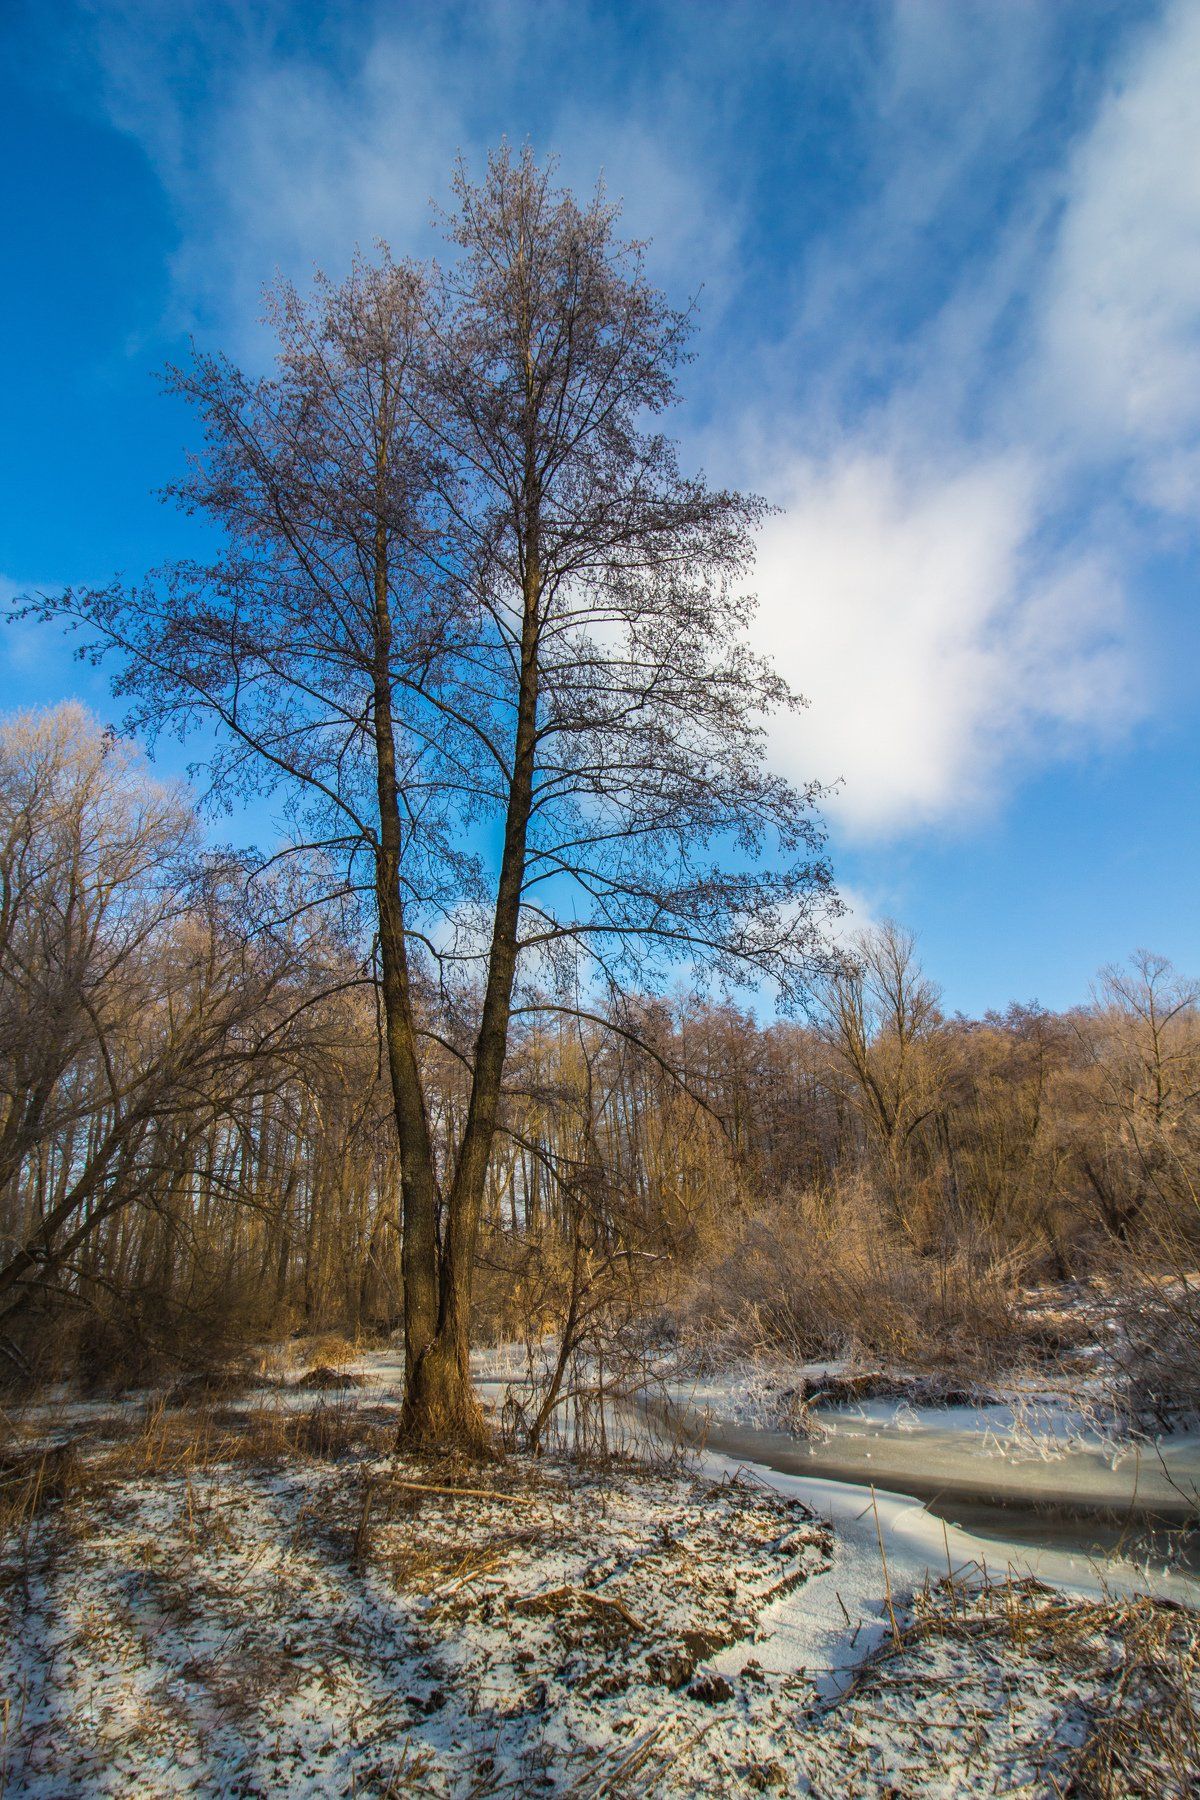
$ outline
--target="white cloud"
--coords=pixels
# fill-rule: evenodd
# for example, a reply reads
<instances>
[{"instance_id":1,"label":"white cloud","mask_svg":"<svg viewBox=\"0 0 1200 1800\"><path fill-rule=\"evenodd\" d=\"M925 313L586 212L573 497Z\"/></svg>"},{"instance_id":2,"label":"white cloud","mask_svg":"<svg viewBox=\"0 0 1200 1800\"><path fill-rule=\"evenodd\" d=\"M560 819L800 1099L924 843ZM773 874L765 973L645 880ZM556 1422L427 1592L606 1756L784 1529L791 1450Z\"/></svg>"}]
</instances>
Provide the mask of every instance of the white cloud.
<instances>
[{"instance_id":1,"label":"white cloud","mask_svg":"<svg viewBox=\"0 0 1200 1800\"><path fill-rule=\"evenodd\" d=\"M913 458L898 451L858 449L825 464L798 464L789 478L785 513L764 532L759 566L757 638L811 704L806 714L781 719L775 730L775 755L794 775L844 781L829 810L855 836L883 834L968 815L993 803L1014 760L1086 743L1127 725L1140 700L1118 586L1102 562L1080 551L1049 565L1031 549L1039 521L1036 468L1012 455L951 469L913 467Z\"/></svg>"},{"instance_id":2,"label":"white cloud","mask_svg":"<svg viewBox=\"0 0 1200 1800\"><path fill-rule=\"evenodd\" d=\"M1128 461L1138 496L1167 511L1196 515L1200 485L1200 11L1193 0L1176 0L1159 26L1142 41L1102 106L1095 124L1068 164L1064 217L1046 279L1030 396L1070 455L1093 462L1104 457Z\"/></svg>"},{"instance_id":3,"label":"white cloud","mask_svg":"<svg viewBox=\"0 0 1200 1800\"><path fill-rule=\"evenodd\" d=\"M696 99L705 59L726 58L732 91L747 78L737 27L700 40L682 9L679 62L615 82L578 80L580 55L610 55L599 11L547 15L535 49L539 67L562 66L536 110L572 184L586 186L603 163L613 191L630 196L629 229L656 238L655 273L678 289L709 282L705 367L718 369L723 396L709 457L723 479L763 486L789 510L763 534L759 633L812 708L776 733L779 758L799 776L845 777L834 814L859 836L891 835L965 817L1002 799L1030 765L1112 738L1148 706L1129 503L1194 513L1200 464L1200 7L1178 0L1139 32L1124 26L1114 78L1064 151L1052 110L1070 46L1047 9L974 0L894 0L885 55L865 58L854 92L869 165L853 190L866 198L798 256L791 331L754 318L731 323L724 346L711 324L735 293L744 220L734 197L756 166L713 132ZM100 33L111 113L146 145L176 206L182 235L175 273L182 307L241 355L250 353L259 284L276 263L300 278L315 259L339 268L355 242L422 248L428 194L443 192L454 152L525 126L515 74L530 56L519 10L496 4L396 18L366 10L313 48L274 30L286 13L215 8L180 32L139 7L105 12ZM790 13L769 55L807 54Z\"/></svg>"},{"instance_id":4,"label":"white cloud","mask_svg":"<svg viewBox=\"0 0 1200 1800\"><path fill-rule=\"evenodd\" d=\"M110 117L144 146L176 211L181 238L171 266L178 324L247 356L256 341L261 289L277 270L303 282L317 264L338 272L355 249L388 237L401 252L419 245L428 228L430 195L443 192L463 131L466 98L450 66L427 43L381 38L350 46L350 70L339 70L308 54L286 53L266 27L218 10L193 24L185 47L155 38L154 23L140 12L102 17L97 38Z\"/></svg>"},{"instance_id":5,"label":"white cloud","mask_svg":"<svg viewBox=\"0 0 1200 1800\"><path fill-rule=\"evenodd\" d=\"M1155 542L1135 510L1146 505L1196 521L1200 506L1200 8L1184 0L1136 37L1071 150L1029 185L1022 207L997 225L989 252L966 263L936 311L900 347L893 336L892 380L873 418L843 401L840 430L823 423L820 456L779 432L755 453L786 513L763 534L758 635L812 706L777 729L776 751L793 773L845 778L830 811L857 837L885 836L967 818L1002 799L1030 766L1114 740L1151 706L1153 682L1136 595L1138 557ZM894 173L883 182L878 208L887 253L867 250L868 303L857 325L875 320L881 268L900 245L919 255L919 234L983 149L993 153L1030 123L1015 75L1037 76L1038 61L1010 39L996 84L961 79L979 43L957 13L925 4L899 8L891 114L937 118L947 73L982 100L952 148L939 153L893 122ZM841 273L840 309L855 320L853 244L872 240L870 216L825 257ZM838 370L881 367L874 347L848 330ZM931 25L951 27L941 47Z\"/></svg>"},{"instance_id":6,"label":"white cloud","mask_svg":"<svg viewBox=\"0 0 1200 1800\"><path fill-rule=\"evenodd\" d=\"M838 897L844 911L828 925L833 942L844 948L848 946L860 934L879 928L885 915L880 910L880 897L852 884L838 882Z\"/></svg>"},{"instance_id":7,"label":"white cloud","mask_svg":"<svg viewBox=\"0 0 1200 1800\"><path fill-rule=\"evenodd\" d=\"M504 134L519 144L526 134L528 110L511 98L532 51L518 13L499 0L456 11L398 16L370 10L338 22L318 46L288 38L269 8L216 7L190 21L183 35L137 5L100 15L96 41L109 117L144 145L176 210L181 239L172 269L180 323L248 358L256 346L261 287L277 269L303 283L316 263L337 274L357 245L369 250L382 237L403 255L444 249L431 226L430 200L448 202L452 166L461 151L478 174L484 152ZM629 235L654 240L656 274L694 288L700 270L709 284L709 318L737 235L729 205L714 205L710 175L693 152L696 122L690 96L664 75L652 99L624 89L604 100L583 99L561 80L545 83L536 150L561 154L563 180L585 193L603 170L610 193L627 201L624 224ZM585 36L604 54L603 29L597 20L565 14L540 18L534 57L547 71L578 56Z\"/></svg>"}]
</instances>

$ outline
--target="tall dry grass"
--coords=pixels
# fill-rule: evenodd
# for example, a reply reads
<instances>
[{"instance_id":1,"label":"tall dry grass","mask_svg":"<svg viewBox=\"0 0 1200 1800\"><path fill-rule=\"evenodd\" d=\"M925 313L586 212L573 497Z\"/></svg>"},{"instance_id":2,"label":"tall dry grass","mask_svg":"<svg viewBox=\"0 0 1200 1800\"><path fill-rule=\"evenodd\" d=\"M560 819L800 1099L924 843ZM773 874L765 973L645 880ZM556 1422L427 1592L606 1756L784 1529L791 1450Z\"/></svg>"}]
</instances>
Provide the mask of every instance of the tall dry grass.
<instances>
[{"instance_id":1,"label":"tall dry grass","mask_svg":"<svg viewBox=\"0 0 1200 1800\"><path fill-rule=\"evenodd\" d=\"M1022 1257L960 1238L935 1254L920 1255L903 1233L888 1224L865 1183L855 1179L828 1193L802 1192L775 1202L758 1202L728 1221L724 1241L694 1267L680 1294L679 1331L684 1346L700 1359L724 1351L777 1353L805 1359L836 1355L932 1368L991 1369L1033 1349L1027 1321L1018 1303L1023 1268Z\"/></svg>"}]
</instances>

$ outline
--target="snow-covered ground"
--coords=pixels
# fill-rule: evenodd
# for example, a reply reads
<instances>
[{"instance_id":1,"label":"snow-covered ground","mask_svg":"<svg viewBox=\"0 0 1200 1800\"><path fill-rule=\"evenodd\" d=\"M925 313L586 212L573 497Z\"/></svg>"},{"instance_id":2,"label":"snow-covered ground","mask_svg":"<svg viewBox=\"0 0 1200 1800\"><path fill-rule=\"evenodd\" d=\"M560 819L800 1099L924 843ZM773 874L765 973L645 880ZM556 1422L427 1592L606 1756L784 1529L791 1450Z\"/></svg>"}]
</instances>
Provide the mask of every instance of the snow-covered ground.
<instances>
[{"instance_id":1,"label":"snow-covered ground","mask_svg":"<svg viewBox=\"0 0 1200 1800\"><path fill-rule=\"evenodd\" d=\"M1189 1784L1199 1774L1164 1725L1200 1705L1195 1617L1125 1596L1148 1591L1196 1603L1190 1579L977 1537L944 1523L911 1496L779 1467L778 1436L737 1423L736 1381L726 1378L726 1414L701 1456L683 1465L578 1467L512 1456L491 1468L398 1461L390 1451L402 1373L394 1354L374 1353L349 1365L361 1385L332 1393L288 1382L198 1411L167 1411L151 1396L82 1412L64 1397L13 1422L6 1451L10 1530L0 1560L0 1794L56 1795L723 1794L940 1795L1065 1792L1081 1759L1116 1750L1145 1766L1120 1792L1173 1793L1172 1757ZM865 1401L843 1427L870 1442L890 1429L921 1448L937 1421L889 1415L889 1402ZM1005 1419L955 1420L972 1454L1001 1465ZM494 1401L523 1367L496 1353L480 1372ZM48 1446L45 1507L13 1506ZM1031 1569L1060 1592L1023 1585Z\"/></svg>"},{"instance_id":2,"label":"snow-covered ground","mask_svg":"<svg viewBox=\"0 0 1200 1800\"><path fill-rule=\"evenodd\" d=\"M5 1749L8 1794L347 1794L565 1791L581 1778L600 1782L639 1758L678 1761L701 1734L713 1739L696 1776L741 1753L742 1741L773 1733L789 1682L773 1678L746 1717L700 1661L725 1640L751 1638L762 1606L828 1560L828 1533L801 1508L756 1486L680 1475L596 1477L512 1462L489 1478L368 1457L349 1466L297 1459L285 1468L225 1464L130 1480L58 1515L5 1570L2 1687L10 1702Z\"/></svg>"},{"instance_id":3,"label":"snow-covered ground","mask_svg":"<svg viewBox=\"0 0 1200 1800\"><path fill-rule=\"evenodd\" d=\"M910 1591L903 1545L923 1508L884 1495L860 1518L848 1498L707 1456L694 1469L584 1468L513 1457L492 1467L406 1462L387 1453L394 1396L377 1380L337 1398L293 1389L205 1416L157 1411L115 1436L98 1435L80 1465L46 1464L58 1501L14 1520L0 1565L0 1788L7 1795L744 1795L956 1795L1060 1792L1114 1710L1149 1680L1146 1642L1158 1643L1161 1678L1183 1669L1189 1704L1197 1644L1189 1617L1148 1607L1066 1607L1047 1595L962 1581ZM1147 1793L1169 1793L1169 1757L1160 1757ZM1151 1733L1140 1732L1138 1757L1156 1753Z\"/></svg>"}]
</instances>

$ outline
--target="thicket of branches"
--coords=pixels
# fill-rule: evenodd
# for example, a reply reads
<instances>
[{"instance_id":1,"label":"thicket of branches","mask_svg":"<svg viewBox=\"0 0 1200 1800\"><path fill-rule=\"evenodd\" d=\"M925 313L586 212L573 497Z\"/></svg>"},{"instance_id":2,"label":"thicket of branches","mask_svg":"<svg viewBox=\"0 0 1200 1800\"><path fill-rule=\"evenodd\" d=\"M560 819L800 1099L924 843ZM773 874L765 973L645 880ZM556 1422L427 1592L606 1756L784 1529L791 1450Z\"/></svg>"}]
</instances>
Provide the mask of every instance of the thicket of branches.
<instances>
[{"instance_id":1,"label":"thicket of branches","mask_svg":"<svg viewBox=\"0 0 1200 1800\"><path fill-rule=\"evenodd\" d=\"M810 1020L764 1024L731 1005L693 997L628 999L614 1018L529 1014L514 1030L486 1186L475 1326L487 1338L552 1343L548 1383L526 1429L541 1439L588 1357L616 1359L673 1333L700 1351L723 1339L812 1351L850 1346L927 1361L1005 1337L1022 1282L1080 1277L1131 1259L1142 1274L1188 1270L1200 1252L1200 1013L1197 989L1148 954L1100 978L1092 1004L1062 1015L1022 1006L981 1020L946 1017L905 933L887 926L857 939L843 968L820 983ZM11 718L0 730L0 1336L13 1367L159 1372L292 1331L397 1330L402 1324L399 1150L372 982L334 905L260 888L237 863L201 852L187 796L162 784L78 707ZM439 1156L450 1155L470 1101L469 1032L431 986L420 994L422 1075Z\"/></svg>"}]
</instances>

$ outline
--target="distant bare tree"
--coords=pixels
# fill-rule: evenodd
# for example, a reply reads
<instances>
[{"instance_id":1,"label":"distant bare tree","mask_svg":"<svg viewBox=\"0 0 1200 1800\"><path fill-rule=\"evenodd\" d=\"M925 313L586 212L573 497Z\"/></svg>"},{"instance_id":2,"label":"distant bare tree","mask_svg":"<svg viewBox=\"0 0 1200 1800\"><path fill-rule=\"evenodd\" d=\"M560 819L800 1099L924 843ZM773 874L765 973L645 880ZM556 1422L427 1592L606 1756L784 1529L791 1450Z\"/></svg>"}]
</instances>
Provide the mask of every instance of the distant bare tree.
<instances>
[{"instance_id":1,"label":"distant bare tree","mask_svg":"<svg viewBox=\"0 0 1200 1800\"><path fill-rule=\"evenodd\" d=\"M221 866L197 857L195 819L182 793L153 779L128 746L112 740L82 708L68 704L50 712L19 715L0 728L0 1324L37 1294L99 1228L132 1203L153 1201L188 1169L188 1147L250 1080L279 1023L271 1002L296 971L296 958L246 933Z\"/></svg>"},{"instance_id":2,"label":"distant bare tree","mask_svg":"<svg viewBox=\"0 0 1200 1800\"><path fill-rule=\"evenodd\" d=\"M187 801L138 769L131 749L106 737L82 707L67 704L51 712L18 714L0 728L0 1189L6 1189L26 1155L73 1120L78 1102L63 1078L104 1033L108 1012L121 1004L121 991L135 981L139 957L177 901L172 879L195 831Z\"/></svg>"},{"instance_id":3,"label":"distant bare tree","mask_svg":"<svg viewBox=\"0 0 1200 1800\"><path fill-rule=\"evenodd\" d=\"M845 1344L900 1357L1012 1355L1023 1282L1103 1275L1122 1292L1122 1358L1136 1405L1169 1421L1193 1406L1200 1319L1194 1273L1200 1237L1200 990L1147 953L1102 976L1093 1004L1056 1017L1031 1004L975 1020L943 1017L907 934L890 926L860 939L845 967L819 985L816 1021L763 1024L724 997L644 992L593 1002L538 958L519 976L482 1202L472 1329L529 1345L529 1367L549 1377L530 1407L509 1409L531 1443L546 1444L565 1416L575 1443L604 1442L604 1399L643 1383L665 1331L707 1356L715 1330L816 1355ZM178 1365L203 1368L280 1334L392 1328L403 1318L402 1169L392 1076L378 1033L379 1003L354 920L329 898L334 858L294 856L246 881L242 862L201 851L185 790L156 781L135 751L76 705L0 721L0 1354L19 1369L149 1381ZM413 958L418 1067L443 1227L477 1078L475 1040L484 995L426 952Z\"/></svg>"},{"instance_id":4,"label":"distant bare tree","mask_svg":"<svg viewBox=\"0 0 1200 1800\"><path fill-rule=\"evenodd\" d=\"M856 934L844 965L823 985L820 1008L823 1035L846 1074L871 1141L879 1150L888 1191L898 1221L909 1228L906 1212L906 1171L915 1137L936 1111L944 1076L938 1046L941 1019L938 990L920 968L913 935L889 921Z\"/></svg>"},{"instance_id":5,"label":"distant bare tree","mask_svg":"<svg viewBox=\"0 0 1200 1800\"><path fill-rule=\"evenodd\" d=\"M822 955L819 922L829 887L812 800L763 768L763 716L793 701L782 681L745 646L745 576L761 504L681 474L672 445L648 423L672 402L689 326L647 283L640 249L616 239L616 210L599 194L583 207L532 159L499 151L477 187L459 169L448 233L461 254L448 276L390 259L356 265L341 287L320 280L310 303L282 285L270 300L281 349L276 377L257 381L217 357L200 356L172 382L200 411L206 440L178 497L223 527L229 548L213 566L175 565L141 588L70 593L44 608L96 627L96 643L124 654L118 688L136 699L132 722L151 731L218 721L215 790L286 787L302 839L339 868L345 893L359 897L375 938L402 1172L407 1434L414 1441L487 1441L467 1367L473 1267L513 1021L538 1009L586 1010L649 976L702 963L727 981L771 981L794 1000ZM467 1069L467 1102L452 1143L438 1149L424 1070L432 1032ZM438 1024L422 997L438 993Z\"/></svg>"},{"instance_id":6,"label":"distant bare tree","mask_svg":"<svg viewBox=\"0 0 1200 1800\"><path fill-rule=\"evenodd\" d=\"M1080 1149L1080 1160L1107 1229L1126 1239L1147 1205L1156 1207L1160 1228L1166 1221L1194 1235L1200 1224L1200 983L1180 976L1165 957L1140 949L1125 968L1106 968L1101 975L1091 1016L1076 1022L1096 1080Z\"/></svg>"}]
</instances>

